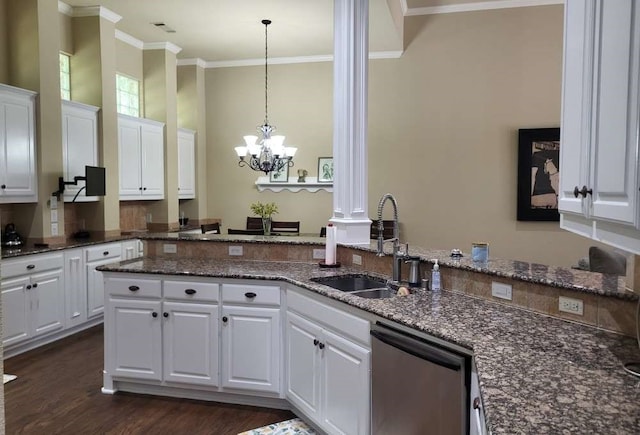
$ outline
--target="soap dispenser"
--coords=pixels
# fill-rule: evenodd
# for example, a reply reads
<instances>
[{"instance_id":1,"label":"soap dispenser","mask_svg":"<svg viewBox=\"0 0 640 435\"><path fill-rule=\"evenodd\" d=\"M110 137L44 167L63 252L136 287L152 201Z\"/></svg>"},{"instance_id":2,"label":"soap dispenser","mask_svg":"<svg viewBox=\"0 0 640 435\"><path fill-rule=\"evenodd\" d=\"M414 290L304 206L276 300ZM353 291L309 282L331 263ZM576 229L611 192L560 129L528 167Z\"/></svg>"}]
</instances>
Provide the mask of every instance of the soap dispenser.
<instances>
[{"instance_id":1,"label":"soap dispenser","mask_svg":"<svg viewBox=\"0 0 640 435\"><path fill-rule=\"evenodd\" d=\"M433 265L431 277L431 290L441 290L440 274L438 261L439 260L435 259L435 264Z\"/></svg>"}]
</instances>

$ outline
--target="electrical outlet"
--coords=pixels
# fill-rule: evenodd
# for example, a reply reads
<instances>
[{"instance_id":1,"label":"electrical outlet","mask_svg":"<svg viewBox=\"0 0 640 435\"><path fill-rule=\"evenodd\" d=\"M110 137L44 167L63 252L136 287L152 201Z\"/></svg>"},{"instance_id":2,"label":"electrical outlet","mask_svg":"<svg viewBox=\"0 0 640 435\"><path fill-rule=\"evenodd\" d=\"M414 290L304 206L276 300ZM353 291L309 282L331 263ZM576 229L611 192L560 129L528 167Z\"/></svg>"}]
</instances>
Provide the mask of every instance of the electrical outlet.
<instances>
[{"instance_id":1,"label":"electrical outlet","mask_svg":"<svg viewBox=\"0 0 640 435\"><path fill-rule=\"evenodd\" d=\"M362 258L360 255L354 254L352 256L352 263L355 265L362 265Z\"/></svg>"},{"instance_id":2,"label":"electrical outlet","mask_svg":"<svg viewBox=\"0 0 640 435\"><path fill-rule=\"evenodd\" d=\"M51 222L53 223L57 223L58 221L58 210L56 209L52 209L50 210Z\"/></svg>"},{"instance_id":3,"label":"electrical outlet","mask_svg":"<svg viewBox=\"0 0 640 435\"><path fill-rule=\"evenodd\" d=\"M496 282L492 282L492 296L499 298L508 300L512 300L512 286L508 284L500 283Z\"/></svg>"},{"instance_id":4,"label":"electrical outlet","mask_svg":"<svg viewBox=\"0 0 640 435\"><path fill-rule=\"evenodd\" d=\"M50 209L57 209L57 197L55 196L51 196L50 199Z\"/></svg>"},{"instance_id":5,"label":"electrical outlet","mask_svg":"<svg viewBox=\"0 0 640 435\"><path fill-rule=\"evenodd\" d=\"M177 253L177 245L175 244L170 244L166 243L164 244L163 245L163 252L166 253L174 254Z\"/></svg>"},{"instance_id":6,"label":"electrical outlet","mask_svg":"<svg viewBox=\"0 0 640 435\"><path fill-rule=\"evenodd\" d=\"M152 213L147 213L146 216L146 223L152 223Z\"/></svg>"},{"instance_id":7,"label":"electrical outlet","mask_svg":"<svg viewBox=\"0 0 640 435\"><path fill-rule=\"evenodd\" d=\"M58 223L51 223L51 235L54 236L58 236Z\"/></svg>"},{"instance_id":8,"label":"electrical outlet","mask_svg":"<svg viewBox=\"0 0 640 435\"><path fill-rule=\"evenodd\" d=\"M559 311L583 316L583 301L579 299L575 299L561 296L559 298Z\"/></svg>"},{"instance_id":9,"label":"electrical outlet","mask_svg":"<svg viewBox=\"0 0 640 435\"><path fill-rule=\"evenodd\" d=\"M313 259L325 259L325 249L313 249Z\"/></svg>"},{"instance_id":10,"label":"electrical outlet","mask_svg":"<svg viewBox=\"0 0 640 435\"><path fill-rule=\"evenodd\" d=\"M242 256L243 254L243 246L229 246L228 249L229 256Z\"/></svg>"}]
</instances>

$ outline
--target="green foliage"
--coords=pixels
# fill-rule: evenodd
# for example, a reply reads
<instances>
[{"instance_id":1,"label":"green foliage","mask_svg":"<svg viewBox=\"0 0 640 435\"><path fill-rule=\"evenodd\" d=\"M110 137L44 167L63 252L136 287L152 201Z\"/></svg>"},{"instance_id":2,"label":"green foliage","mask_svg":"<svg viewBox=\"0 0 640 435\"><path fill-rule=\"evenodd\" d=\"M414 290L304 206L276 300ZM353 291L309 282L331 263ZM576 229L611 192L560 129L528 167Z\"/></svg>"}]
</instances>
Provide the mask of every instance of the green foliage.
<instances>
[{"instance_id":1,"label":"green foliage","mask_svg":"<svg viewBox=\"0 0 640 435\"><path fill-rule=\"evenodd\" d=\"M277 205L273 202L264 204L260 202L252 203L250 207L253 213L263 218L271 218L272 215L278 213L278 209Z\"/></svg>"}]
</instances>

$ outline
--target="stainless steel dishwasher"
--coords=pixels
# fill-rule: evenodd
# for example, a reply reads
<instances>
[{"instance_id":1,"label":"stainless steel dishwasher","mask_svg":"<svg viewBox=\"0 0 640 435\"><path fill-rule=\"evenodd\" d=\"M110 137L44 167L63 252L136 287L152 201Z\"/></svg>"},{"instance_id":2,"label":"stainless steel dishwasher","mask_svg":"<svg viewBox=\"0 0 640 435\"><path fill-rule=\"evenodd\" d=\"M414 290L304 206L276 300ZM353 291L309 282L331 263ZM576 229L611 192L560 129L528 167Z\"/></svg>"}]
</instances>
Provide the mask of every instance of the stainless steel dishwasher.
<instances>
[{"instance_id":1,"label":"stainless steel dishwasher","mask_svg":"<svg viewBox=\"0 0 640 435\"><path fill-rule=\"evenodd\" d=\"M447 348L424 337L412 334L390 325L378 322L371 328L372 344L372 409L371 426L373 435L457 435L469 433L469 401L471 372L470 367L472 357Z\"/></svg>"}]
</instances>

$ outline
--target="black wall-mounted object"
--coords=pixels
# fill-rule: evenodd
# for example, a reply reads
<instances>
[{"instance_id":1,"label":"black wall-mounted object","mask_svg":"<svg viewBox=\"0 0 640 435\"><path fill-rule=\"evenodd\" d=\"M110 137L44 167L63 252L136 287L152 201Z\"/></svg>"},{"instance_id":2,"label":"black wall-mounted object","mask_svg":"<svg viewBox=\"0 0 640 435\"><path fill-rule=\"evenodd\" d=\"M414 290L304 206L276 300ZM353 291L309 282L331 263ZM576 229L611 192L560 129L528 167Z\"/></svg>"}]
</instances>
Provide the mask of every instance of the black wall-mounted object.
<instances>
[{"instance_id":1,"label":"black wall-mounted object","mask_svg":"<svg viewBox=\"0 0 640 435\"><path fill-rule=\"evenodd\" d=\"M106 185L105 181L106 175L105 167L85 166L85 176L75 176L73 181L64 181L64 177L59 177L58 184L58 190L52 194L58 197L64 192L66 185L77 185L78 181L85 180L85 185L84 187L86 196L106 196Z\"/></svg>"}]
</instances>

